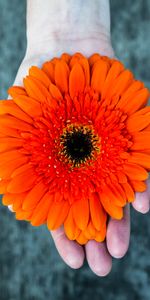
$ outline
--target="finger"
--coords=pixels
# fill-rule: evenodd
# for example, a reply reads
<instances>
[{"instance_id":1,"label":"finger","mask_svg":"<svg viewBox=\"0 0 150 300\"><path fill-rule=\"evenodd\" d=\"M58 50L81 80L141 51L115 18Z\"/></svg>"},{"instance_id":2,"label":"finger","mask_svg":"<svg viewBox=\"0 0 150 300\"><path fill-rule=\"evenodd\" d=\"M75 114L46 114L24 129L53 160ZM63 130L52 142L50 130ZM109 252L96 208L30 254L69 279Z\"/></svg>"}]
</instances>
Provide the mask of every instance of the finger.
<instances>
[{"instance_id":1,"label":"finger","mask_svg":"<svg viewBox=\"0 0 150 300\"><path fill-rule=\"evenodd\" d=\"M135 200L132 204L133 208L142 213L143 213L143 214L148 212L150 208L150 180L149 178L146 182L147 186L147 190L146 191L141 193L137 192L135 195Z\"/></svg>"},{"instance_id":2,"label":"finger","mask_svg":"<svg viewBox=\"0 0 150 300\"><path fill-rule=\"evenodd\" d=\"M105 276L111 271L112 265L112 259L106 248L106 246L105 242L101 243L91 240L85 246L86 251L86 255L89 266L94 273L99 276Z\"/></svg>"},{"instance_id":3,"label":"finger","mask_svg":"<svg viewBox=\"0 0 150 300\"><path fill-rule=\"evenodd\" d=\"M132 201L132 207L133 205L134 209L144 214L148 212L150 208L150 204L148 191L147 190L144 192L139 192L135 193L135 199L133 203Z\"/></svg>"},{"instance_id":4,"label":"finger","mask_svg":"<svg viewBox=\"0 0 150 300\"><path fill-rule=\"evenodd\" d=\"M84 260L84 251L82 246L78 244L74 241L69 240L66 236L63 228L62 227L58 229L51 231L51 234L53 238L55 245L61 257L67 265L69 265L71 268L76 269L80 268L83 264Z\"/></svg>"},{"instance_id":5,"label":"finger","mask_svg":"<svg viewBox=\"0 0 150 300\"><path fill-rule=\"evenodd\" d=\"M149 198L149 202L150 200L150 179L149 179L146 181L147 185L147 191Z\"/></svg>"},{"instance_id":6,"label":"finger","mask_svg":"<svg viewBox=\"0 0 150 300\"><path fill-rule=\"evenodd\" d=\"M107 247L109 252L112 256L116 258L120 258L124 256L126 253L128 249L130 236L130 208L128 203L124 209L124 215L122 219L120 220L110 219L108 225L106 239L107 243Z\"/></svg>"}]
</instances>

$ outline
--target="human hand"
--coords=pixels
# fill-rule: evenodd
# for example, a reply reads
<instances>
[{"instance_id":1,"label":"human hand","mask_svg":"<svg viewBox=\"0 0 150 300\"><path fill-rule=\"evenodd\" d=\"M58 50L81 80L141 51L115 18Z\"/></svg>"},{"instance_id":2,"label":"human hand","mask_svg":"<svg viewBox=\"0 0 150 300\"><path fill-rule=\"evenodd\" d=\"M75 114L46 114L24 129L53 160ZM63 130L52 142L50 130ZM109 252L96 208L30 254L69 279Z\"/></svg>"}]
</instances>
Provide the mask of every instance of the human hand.
<instances>
[{"instance_id":1,"label":"human hand","mask_svg":"<svg viewBox=\"0 0 150 300\"><path fill-rule=\"evenodd\" d=\"M50 59L54 56L58 56L63 52L73 53L77 51L81 52L88 56L94 52L98 52L103 55L114 56L113 50L111 46L109 26L109 15L108 2L99 0L92 3L92 7L90 1L86 1L86 7L81 7L81 1L76 1L76 5L72 1L45 1L43 9L41 0L37 0L35 5L32 1L28 1L27 23L27 49L25 57L19 69L14 85L21 85L23 77L27 74L28 68L32 65L41 65L43 61ZM110 219L108 223L106 241L102 243L94 241L89 241L84 248L75 242L68 240L62 228L51 232L53 238L57 249L64 260L71 268L78 268L82 266L85 255L91 269L99 276L105 276L110 272L112 263L112 257L120 258L124 256L128 248L130 232L130 210L129 205L124 208L124 215L123 219L119 221ZM136 193L136 199L133 204L135 209L143 213L149 211L150 185L148 181L149 190L143 193ZM86 19L90 20L90 26L87 27ZM59 6L61 2L62 7ZM81 8L82 13L79 12ZM59 19L60 24L57 23Z\"/></svg>"}]
</instances>

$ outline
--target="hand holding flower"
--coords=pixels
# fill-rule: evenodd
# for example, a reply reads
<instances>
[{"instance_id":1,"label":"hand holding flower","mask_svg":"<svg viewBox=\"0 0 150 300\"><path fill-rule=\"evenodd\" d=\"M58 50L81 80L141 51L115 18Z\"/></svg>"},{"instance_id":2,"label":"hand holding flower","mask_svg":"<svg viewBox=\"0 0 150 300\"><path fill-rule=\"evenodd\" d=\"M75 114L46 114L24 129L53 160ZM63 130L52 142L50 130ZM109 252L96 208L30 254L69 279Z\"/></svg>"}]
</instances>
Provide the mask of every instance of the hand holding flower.
<instances>
[{"instance_id":1,"label":"hand holding flower","mask_svg":"<svg viewBox=\"0 0 150 300\"><path fill-rule=\"evenodd\" d=\"M41 65L46 59L50 60L50 54L56 56L63 52L69 52L70 55L65 54L60 61L56 59L42 66L42 71L34 67L30 68L29 76L24 81L25 89L11 88L9 91L15 102L22 111L17 110L21 118L29 125L24 129L31 133L22 133L22 140L18 140L18 148L22 142L25 148L19 158L16 153L11 153L18 164L18 169L11 171L10 161L8 171L5 165L6 181L10 172L13 179L7 183L7 192L3 199L4 204L12 204L18 218L29 219L34 226L44 222L42 211L49 210L50 201L52 202L51 213L48 219L48 227L53 230L64 222L65 232L62 227L51 232L58 250L63 259L73 268L77 268L82 265L84 258L84 252L82 246L73 241L68 240L65 233L73 240L73 233L80 244L85 244L86 256L90 267L97 275L104 276L110 271L112 262L111 256L119 258L126 253L129 242L130 226L129 205L122 209L126 202L134 201L134 190L137 191L133 206L138 210L144 213L149 210L149 191L144 191L146 187L143 181L149 176L144 168L149 168L149 145L142 142L143 134L148 134L145 128L149 127L148 109L141 110L148 99L148 92L140 82L134 80L130 71L124 70L123 65L116 60L93 54L89 60L79 54L71 57L72 53L79 51L89 56L95 51L113 58L113 52L110 41L108 1L96 1L90 12L87 1L80 14L80 0L75 3L62 0L64 6L58 11L58 5L61 1L46 1L47 11L40 11L41 0L35 8L33 2L28 1L28 27L27 31L28 43L26 55L17 75L15 85L22 85L22 79L31 65ZM44 173L44 184L39 181L34 188L34 178L33 166L38 165L37 171L41 180ZM18 121L13 122L13 129L8 134L18 138L14 123L23 130L24 122ZM55 199L57 206L53 205L54 199L48 195L45 186L51 186L51 193L55 188ZM56 21L53 26L48 20L60 18L63 30L59 32ZM90 14L92 22L87 33L85 25L85 16L89 18ZM54 160L51 154L57 147L59 155L59 161ZM45 97L54 104L51 111L49 109L44 99ZM18 205L22 200L24 194L23 208L26 213L18 209ZM23 172L30 175L23 186ZM49 141L47 133L47 128L53 142L47 147ZM34 153L30 162L21 160L28 159L30 153ZM63 188L64 204L61 204L61 190ZM10 110L14 117L15 112L10 101ZM106 235L106 223L107 214L112 217L108 221ZM45 28L43 35L39 34L41 27ZM41 195L43 202L35 203ZM12 123L12 117L8 117L6 121ZM16 189L16 202L12 201ZM33 131L32 120L33 116L35 121ZM75 21L79 21L75 32ZM142 152L141 144L147 148ZM2 102L2 110L7 110ZM56 202L56 186L58 189L57 198ZM85 195L88 195L88 201L85 201ZM52 98L48 96L47 87ZM48 118L53 121L50 126ZM65 172L68 165L70 171ZM70 204L74 208L69 211ZM5 173L0 176L5 179ZM72 193L67 192L69 187ZM5 131L5 125L1 129ZM54 175L56 180L52 182ZM80 201L74 201L81 197ZM102 242L106 236L106 242ZM140 130L144 130L141 135ZM102 219L104 225L102 229Z\"/></svg>"}]
</instances>

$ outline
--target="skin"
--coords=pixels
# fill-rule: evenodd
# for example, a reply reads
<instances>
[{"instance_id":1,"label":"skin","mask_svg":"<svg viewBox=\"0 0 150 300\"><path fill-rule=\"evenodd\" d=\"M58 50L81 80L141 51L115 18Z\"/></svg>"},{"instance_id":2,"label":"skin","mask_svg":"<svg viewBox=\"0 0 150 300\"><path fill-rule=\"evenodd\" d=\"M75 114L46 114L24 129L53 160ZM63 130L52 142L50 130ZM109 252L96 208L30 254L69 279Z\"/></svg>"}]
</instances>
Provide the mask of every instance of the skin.
<instances>
[{"instance_id":1,"label":"skin","mask_svg":"<svg viewBox=\"0 0 150 300\"><path fill-rule=\"evenodd\" d=\"M112 57L114 56L114 52L112 48L110 34L110 21L109 2L106 0L97 0L93 1L89 0L84 1L78 0L45 0L43 6L43 0L27 0L27 48L25 57L22 62L17 74L14 85L22 85L22 79L27 73L28 68L32 65L36 65L40 66L46 60L50 59L54 56L59 56L63 52L67 52L71 54L78 51L88 56L95 52ZM119 221L110 218L108 224L106 239L102 244L92 240L83 247L75 242L68 240L62 227L51 232L55 245L61 257L67 265L74 269L80 268L83 264L85 258L87 259L89 266L94 273L99 276L105 276L111 271L112 265L112 258L122 258L126 253L128 249L130 236L130 204L124 208L124 217ZM150 206L150 182L148 179L146 192L135 194L135 200L132 204L133 208L143 214L148 213Z\"/></svg>"}]
</instances>

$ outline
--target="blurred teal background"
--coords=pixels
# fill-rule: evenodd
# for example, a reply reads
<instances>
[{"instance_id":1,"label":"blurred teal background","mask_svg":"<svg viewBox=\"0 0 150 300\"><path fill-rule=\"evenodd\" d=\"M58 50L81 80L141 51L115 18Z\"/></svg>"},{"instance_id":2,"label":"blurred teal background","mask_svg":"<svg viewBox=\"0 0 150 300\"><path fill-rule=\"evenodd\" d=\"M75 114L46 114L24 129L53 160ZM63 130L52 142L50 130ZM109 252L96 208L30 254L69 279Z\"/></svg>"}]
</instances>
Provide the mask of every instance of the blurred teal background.
<instances>
[{"instance_id":1,"label":"blurred teal background","mask_svg":"<svg viewBox=\"0 0 150 300\"><path fill-rule=\"evenodd\" d=\"M149 214L144 216L132 210L132 224L130 248L126 256L121 260L114 260L112 272L106 278L100 278L93 274L86 264L79 270L72 270L63 263L56 251L51 238L45 226L34 228L27 223L16 221L7 208L0 205L0 300L74 300L78 299L87 300L150 300L150 218ZM150 0L135 0L131 1L111 0L112 29L112 42L118 58L124 62L134 73L137 79L143 80L148 88L150 85ZM25 18L26 4L24 0L0 0L0 98L7 98L6 90L12 84L20 63L24 55L26 46L25 31Z\"/></svg>"}]
</instances>

